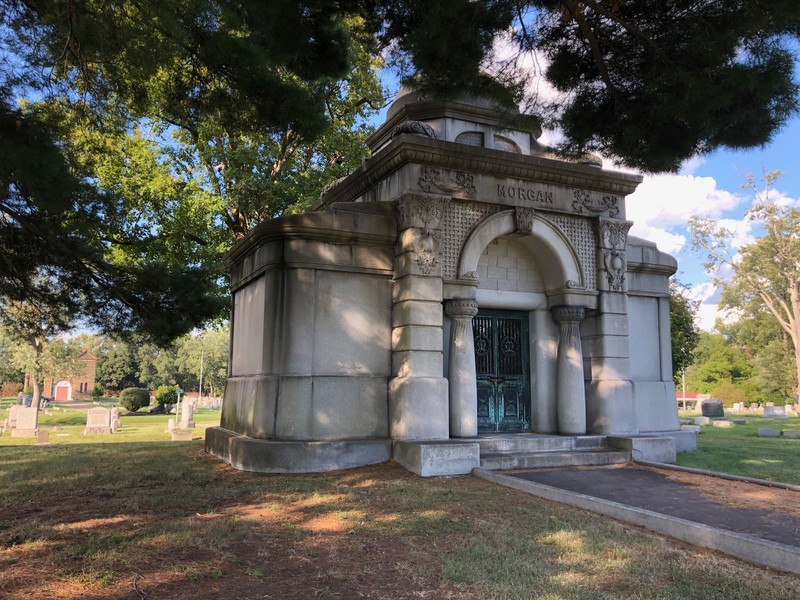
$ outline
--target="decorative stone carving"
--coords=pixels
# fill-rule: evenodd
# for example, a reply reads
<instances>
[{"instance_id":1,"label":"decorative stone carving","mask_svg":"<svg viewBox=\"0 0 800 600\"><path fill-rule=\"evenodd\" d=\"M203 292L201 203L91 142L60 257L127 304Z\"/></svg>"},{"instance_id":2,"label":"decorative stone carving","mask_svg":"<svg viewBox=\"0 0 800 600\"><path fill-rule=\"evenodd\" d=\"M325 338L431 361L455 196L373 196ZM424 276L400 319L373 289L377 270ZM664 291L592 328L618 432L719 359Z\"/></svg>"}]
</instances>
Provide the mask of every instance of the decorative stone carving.
<instances>
[{"instance_id":1,"label":"decorative stone carving","mask_svg":"<svg viewBox=\"0 0 800 600\"><path fill-rule=\"evenodd\" d=\"M628 231L633 222L604 219L600 218L599 223L599 238L601 249L601 268L605 273L605 279L608 291L619 292L625 291L625 275L627 268L625 253Z\"/></svg>"},{"instance_id":2,"label":"decorative stone carving","mask_svg":"<svg viewBox=\"0 0 800 600\"><path fill-rule=\"evenodd\" d=\"M427 276L433 273L440 261L440 254L437 249L438 243L438 237L432 232L420 234L417 239L417 244L414 250L414 261L419 267L421 272Z\"/></svg>"},{"instance_id":3,"label":"decorative stone carving","mask_svg":"<svg viewBox=\"0 0 800 600\"><path fill-rule=\"evenodd\" d=\"M320 199L327 194L338 185L347 178L347 176L343 176L325 185L320 195Z\"/></svg>"},{"instance_id":4,"label":"decorative stone carving","mask_svg":"<svg viewBox=\"0 0 800 600\"><path fill-rule=\"evenodd\" d=\"M597 261L597 235L589 218L560 214L539 212L538 214L558 227L570 241L579 257L583 270L583 287L590 290L596 289Z\"/></svg>"},{"instance_id":5,"label":"decorative stone carving","mask_svg":"<svg viewBox=\"0 0 800 600\"><path fill-rule=\"evenodd\" d=\"M464 243L469 233L476 224L486 217L499 211L501 207L488 204L468 201L466 202L450 202L446 211L442 227L443 244L442 248L443 254L443 266L442 270L444 279L452 279L461 276L461 278L472 279L465 274L457 273L458 258ZM596 251L596 244L593 244L593 251ZM473 279L478 279L477 274Z\"/></svg>"},{"instance_id":6,"label":"decorative stone carving","mask_svg":"<svg viewBox=\"0 0 800 600\"><path fill-rule=\"evenodd\" d=\"M394 127L391 136L393 138L401 134L408 133L436 139L434 131L428 124L417 121L406 121Z\"/></svg>"},{"instance_id":7,"label":"decorative stone carving","mask_svg":"<svg viewBox=\"0 0 800 600\"><path fill-rule=\"evenodd\" d=\"M554 320L558 323L573 322L578 323L585 318L585 308L578 306L560 306L552 309L551 312Z\"/></svg>"},{"instance_id":8,"label":"decorative stone carving","mask_svg":"<svg viewBox=\"0 0 800 600\"><path fill-rule=\"evenodd\" d=\"M616 217L620 212L617 196L611 195L602 196L599 200L594 197L588 191L577 189L573 192L576 199L572 202L572 206L578 213L583 214L601 215L605 213L610 218Z\"/></svg>"},{"instance_id":9,"label":"decorative stone carving","mask_svg":"<svg viewBox=\"0 0 800 600\"><path fill-rule=\"evenodd\" d=\"M454 299L446 302L445 305L445 313L450 317L458 317L463 316L474 317L478 312L478 305L477 301L468 299Z\"/></svg>"},{"instance_id":10,"label":"decorative stone carving","mask_svg":"<svg viewBox=\"0 0 800 600\"><path fill-rule=\"evenodd\" d=\"M530 233L532 228L535 212L533 208L527 207L515 207L515 230L519 233Z\"/></svg>"},{"instance_id":11,"label":"decorative stone carving","mask_svg":"<svg viewBox=\"0 0 800 600\"><path fill-rule=\"evenodd\" d=\"M443 169L422 165L418 184L426 192L435 194L435 190L454 196L471 199L476 195L476 189L474 181L474 175L463 171L456 171L448 169Z\"/></svg>"},{"instance_id":12,"label":"decorative stone carving","mask_svg":"<svg viewBox=\"0 0 800 600\"><path fill-rule=\"evenodd\" d=\"M476 271L470 271L462 274L461 275L461 279L476 280L480 279L479 278L479 273Z\"/></svg>"},{"instance_id":13,"label":"decorative stone carving","mask_svg":"<svg viewBox=\"0 0 800 600\"><path fill-rule=\"evenodd\" d=\"M397 202L398 216L400 231L412 227L419 227L427 231L434 229L440 229L449 199L412 194L404 196Z\"/></svg>"},{"instance_id":14,"label":"decorative stone carving","mask_svg":"<svg viewBox=\"0 0 800 600\"><path fill-rule=\"evenodd\" d=\"M584 289L584 286L579 282L573 281L575 280L567 280L565 283L565 287L568 289Z\"/></svg>"}]
</instances>

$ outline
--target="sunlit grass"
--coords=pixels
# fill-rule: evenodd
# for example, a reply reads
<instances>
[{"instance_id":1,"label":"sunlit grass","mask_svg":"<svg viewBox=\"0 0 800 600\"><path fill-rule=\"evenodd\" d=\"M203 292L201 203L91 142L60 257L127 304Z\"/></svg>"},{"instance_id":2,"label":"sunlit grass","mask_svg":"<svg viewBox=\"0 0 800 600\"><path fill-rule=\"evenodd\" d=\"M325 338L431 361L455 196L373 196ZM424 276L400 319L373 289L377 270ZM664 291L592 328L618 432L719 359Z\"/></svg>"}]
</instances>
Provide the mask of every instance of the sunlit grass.
<instances>
[{"instance_id":1,"label":"sunlit grass","mask_svg":"<svg viewBox=\"0 0 800 600\"><path fill-rule=\"evenodd\" d=\"M697 452L678 454L677 464L697 468L791 484L800 485L800 439L782 436L777 438L759 437L757 433L759 428L766 428L782 430L800 430L800 417L781 419L766 418L747 414L740 414L732 417L746 420L746 424L726 428L704 427L697 438Z\"/></svg>"}]
</instances>

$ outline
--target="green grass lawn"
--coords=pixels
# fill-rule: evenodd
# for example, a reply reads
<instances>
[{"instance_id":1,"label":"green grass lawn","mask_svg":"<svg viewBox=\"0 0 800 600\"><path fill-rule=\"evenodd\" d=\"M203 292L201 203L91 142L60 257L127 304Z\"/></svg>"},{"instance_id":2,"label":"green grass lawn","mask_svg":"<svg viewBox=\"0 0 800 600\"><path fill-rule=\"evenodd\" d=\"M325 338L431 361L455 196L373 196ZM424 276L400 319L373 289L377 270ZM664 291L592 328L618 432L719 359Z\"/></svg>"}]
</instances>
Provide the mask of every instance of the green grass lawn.
<instances>
[{"instance_id":1,"label":"green grass lawn","mask_svg":"<svg viewBox=\"0 0 800 600\"><path fill-rule=\"evenodd\" d=\"M49 432L50 445L97 443L148 442L168 441L172 438L166 431L168 420L175 415L150 415L145 412L127 414L122 408L120 419L123 427L112 435L82 435L86 424L86 412L68 407L53 405L46 411L50 413L41 412L39 416L39 427ZM204 438L204 428L219 425L220 410L201 409L195 410L194 419L196 426L193 437ZM0 446L23 446L36 444L35 438L12 438L8 431L0 437ZM0 421L6 419L8 414L8 406L0 408Z\"/></svg>"},{"instance_id":2,"label":"green grass lawn","mask_svg":"<svg viewBox=\"0 0 800 600\"><path fill-rule=\"evenodd\" d=\"M800 418L772 419L744 414L728 417L746 420L746 424L725 428L704 426L697 438L697 452L678 454L678 465L792 484L800 486L800 439L784 437L772 438L758 437L757 432L758 428L768 428L781 430L800 429ZM681 413L686 416L696 416L697 413Z\"/></svg>"}]
</instances>

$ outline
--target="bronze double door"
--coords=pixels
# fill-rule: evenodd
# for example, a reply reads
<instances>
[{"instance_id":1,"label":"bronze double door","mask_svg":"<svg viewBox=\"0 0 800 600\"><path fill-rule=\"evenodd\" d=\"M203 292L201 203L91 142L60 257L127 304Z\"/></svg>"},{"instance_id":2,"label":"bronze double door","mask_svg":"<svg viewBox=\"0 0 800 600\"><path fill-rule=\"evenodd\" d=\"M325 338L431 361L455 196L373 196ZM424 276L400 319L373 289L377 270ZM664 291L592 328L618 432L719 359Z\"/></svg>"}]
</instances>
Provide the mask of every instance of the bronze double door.
<instances>
[{"instance_id":1,"label":"bronze double door","mask_svg":"<svg viewBox=\"0 0 800 600\"><path fill-rule=\"evenodd\" d=\"M478 404L478 433L519 432L531 431L529 336L528 313L496 310L481 310L473 320L473 329L476 365Z\"/></svg>"}]
</instances>

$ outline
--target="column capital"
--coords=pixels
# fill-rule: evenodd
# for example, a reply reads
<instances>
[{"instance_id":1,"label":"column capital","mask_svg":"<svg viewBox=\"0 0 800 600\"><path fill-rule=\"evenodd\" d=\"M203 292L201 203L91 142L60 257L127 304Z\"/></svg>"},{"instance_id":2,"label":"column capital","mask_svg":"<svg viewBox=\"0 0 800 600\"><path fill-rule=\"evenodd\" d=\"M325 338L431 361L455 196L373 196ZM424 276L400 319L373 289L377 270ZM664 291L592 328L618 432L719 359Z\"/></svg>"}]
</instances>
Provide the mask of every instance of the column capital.
<instances>
[{"instance_id":1,"label":"column capital","mask_svg":"<svg viewBox=\"0 0 800 600\"><path fill-rule=\"evenodd\" d=\"M455 299L446 301L444 306L446 314L450 317L473 317L477 315L478 311L478 304L476 300L464 299Z\"/></svg>"},{"instance_id":2,"label":"column capital","mask_svg":"<svg viewBox=\"0 0 800 600\"><path fill-rule=\"evenodd\" d=\"M560 306L551 309L551 313L554 320L559 323L579 322L583 320L585 316L586 307L578 306Z\"/></svg>"}]
</instances>

